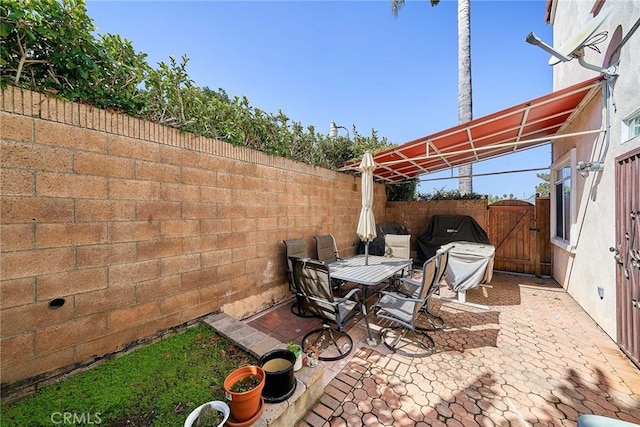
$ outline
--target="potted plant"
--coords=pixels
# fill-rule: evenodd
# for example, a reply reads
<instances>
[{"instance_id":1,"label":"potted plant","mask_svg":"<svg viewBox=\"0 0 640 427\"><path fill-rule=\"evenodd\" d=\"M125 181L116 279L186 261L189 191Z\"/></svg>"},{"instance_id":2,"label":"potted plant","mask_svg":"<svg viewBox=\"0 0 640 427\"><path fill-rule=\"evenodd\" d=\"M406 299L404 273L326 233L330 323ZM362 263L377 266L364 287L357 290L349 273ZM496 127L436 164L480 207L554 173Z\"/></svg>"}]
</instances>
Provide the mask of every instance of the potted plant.
<instances>
[{"instance_id":1,"label":"potted plant","mask_svg":"<svg viewBox=\"0 0 640 427\"><path fill-rule=\"evenodd\" d=\"M318 346L314 345L308 345L305 349L305 353L306 355L305 360L305 364L310 367L314 367L318 365L319 357L319 350Z\"/></svg>"},{"instance_id":2,"label":"potted plant","mask_svg":"<svg viewBox=\"0 0 640 427\"><path fill-rule=\"evenodd\" d=\"M225 402L219 401L212 401L201 405L192 411L187 418L184 424L184 427L222 427L229 417L230 413L230 408Z\"/></svg>"},{"instance_id":3,"label":"potted plant","mask_svg":"<svg viewBox=\"0 0 640 427\"><path fill-rule=\"evenodd\" d=\"M294 371L299 371L302 367L302 348L300 345L290 341L287 345L287 350L288 350L294 353L296 357L296 361L294 365Z\"/></svg>"},{"instance_id":4,"label":"potted plant","mask_svg":"<svg viewBox=\"0 0 640 427\"><path fill-rule=\"evenodd\" d=\"M296 357L294 353L287 349L277 348L265 353L260 359L260 365L265 373L265 384L261 394L266 403L276 403L288 399L294 392L296 388L296 382L294 368L296 361Z\"/></svg>"},{"instance_id":5,"label":"potted plant","mask_svg":"<svg viewBox=\"0 0 640 427\"><path fill-rule=\"evenodd\" d=\"M244 422L259 416L263 407L263 402L261 394L265 384L265 380L266 376L264 370L258 366L251 365L238 368L231 372L225 379L223 385L230 409L231 417L237 422Z\"/></svg>"}]
</instances>

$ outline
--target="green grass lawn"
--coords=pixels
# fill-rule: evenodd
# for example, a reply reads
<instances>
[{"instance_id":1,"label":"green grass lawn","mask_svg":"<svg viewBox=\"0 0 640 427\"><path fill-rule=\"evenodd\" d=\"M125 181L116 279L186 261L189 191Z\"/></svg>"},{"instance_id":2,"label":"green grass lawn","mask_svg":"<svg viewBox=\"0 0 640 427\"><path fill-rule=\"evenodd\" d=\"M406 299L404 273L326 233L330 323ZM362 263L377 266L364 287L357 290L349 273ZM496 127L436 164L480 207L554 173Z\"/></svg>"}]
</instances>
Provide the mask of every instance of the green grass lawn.
<instances>
[{"instance_id":1,"label":"green grass lawn","mask_svg":"<svg viewBox=\"0 0 640 427\"><path fill-rule=\"evenodd\" d=\"M226 375L238 366L257 363L257 360L202 324L182 333L168 337L159 342L139 349L131 353L104 363L95 368L44 388L36 394L9 404L2 404L0 414L0 425L5 426L87 425L126 426L181 426L189 413L202 403L213 400L224 400L223 382Z\"/></svg>"}]
</instances>

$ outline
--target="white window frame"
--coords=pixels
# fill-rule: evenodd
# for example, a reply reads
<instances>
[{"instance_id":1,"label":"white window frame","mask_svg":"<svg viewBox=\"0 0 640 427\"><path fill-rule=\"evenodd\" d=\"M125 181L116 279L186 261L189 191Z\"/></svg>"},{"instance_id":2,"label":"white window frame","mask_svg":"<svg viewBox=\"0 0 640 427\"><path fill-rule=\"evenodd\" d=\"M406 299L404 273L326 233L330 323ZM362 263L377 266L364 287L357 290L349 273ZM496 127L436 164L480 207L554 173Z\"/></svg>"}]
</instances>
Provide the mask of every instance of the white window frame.
<instances>
[{"instance_id":1,"label":"white window frame","mask_svg":"<svg viewBox=\"0 0 640 427\"><path fill-rule=\"evenodd\" d=\"M551 243L565 251L574 252L577 240L577 229L576 225L577 215L577 178L576 167L577 163L576 156L576 149L574 148L560 158L551 166L550 183L551 207ZM571 187L570 204L570 210L569 241L557 236L557 221L556 182L557 172L567 166L570 166L570 183Z\"/></svg>"},{"instance_id":2,"label":"white window frame","mask_svg":"<svg viewBox=\"0 0 640 427\"><path fill-rule=\"evenodd\" d=\"M622 134L622 139L623 143L640 137L640 107L623 119ZM635 127L636 134L631 134Z\"/></svg>"}]
</instances>

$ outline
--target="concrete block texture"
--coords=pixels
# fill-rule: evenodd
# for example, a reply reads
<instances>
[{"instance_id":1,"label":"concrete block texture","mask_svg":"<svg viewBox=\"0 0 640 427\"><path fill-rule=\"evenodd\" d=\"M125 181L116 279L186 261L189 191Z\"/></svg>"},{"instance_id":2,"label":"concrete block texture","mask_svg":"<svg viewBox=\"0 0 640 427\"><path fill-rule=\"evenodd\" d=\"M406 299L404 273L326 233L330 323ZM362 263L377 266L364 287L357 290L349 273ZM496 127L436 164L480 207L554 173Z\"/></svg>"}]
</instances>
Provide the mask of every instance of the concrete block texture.
<instances>
[{"instance_id":1,"label":"concrete block texture","mask_svg":"<svg viewBox=\"0 0 640 427\"><path fill-rule=\"evenodd\" d=\"M289 297L283 239L305 238L312 248L314 234L334 234L341 255L353 255L358 244L355 230L361 207L359 177L326 170L219 141L186 134L178 130L13 87L0 90L0 162L0 239L0 296L1 343L9 356L2 358L2 383L38 381L50 373L78 366L126 347L127 343L147 338L160 331L223 309L242 319ZM378 221L402 220L393 208L387 213L384 185L375 184L375 214ZM53 332L66 338L53 343L44 337ZM62 306L49 303L65 300Z\"/></svg>"}]
</instances>

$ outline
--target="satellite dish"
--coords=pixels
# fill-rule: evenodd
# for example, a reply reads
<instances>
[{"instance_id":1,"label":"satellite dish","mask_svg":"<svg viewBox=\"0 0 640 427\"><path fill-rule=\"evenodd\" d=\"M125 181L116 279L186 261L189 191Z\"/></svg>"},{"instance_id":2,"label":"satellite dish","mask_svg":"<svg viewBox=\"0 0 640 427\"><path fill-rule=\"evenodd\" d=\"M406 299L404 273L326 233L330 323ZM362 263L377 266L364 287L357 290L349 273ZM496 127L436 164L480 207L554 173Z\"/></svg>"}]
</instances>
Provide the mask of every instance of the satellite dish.
<instances>
[{"instance_id":1,"label":"satellite dish","mask_svg":"<svg viewBox=\"0 0 640 427\"><path fill-rule=\"evenodd\" d=\"M583 56L576 53L584 47L584 44L595 32L610 14L613 8L609 7L610 8L603 8L598 15L591 20L579 31L568 40L562 44L559 48L555 49L560 55L570 58ZM562 61L556 56L552 55L548 62L549 65L555 65Z\"/></svg>"}]
</instances>

